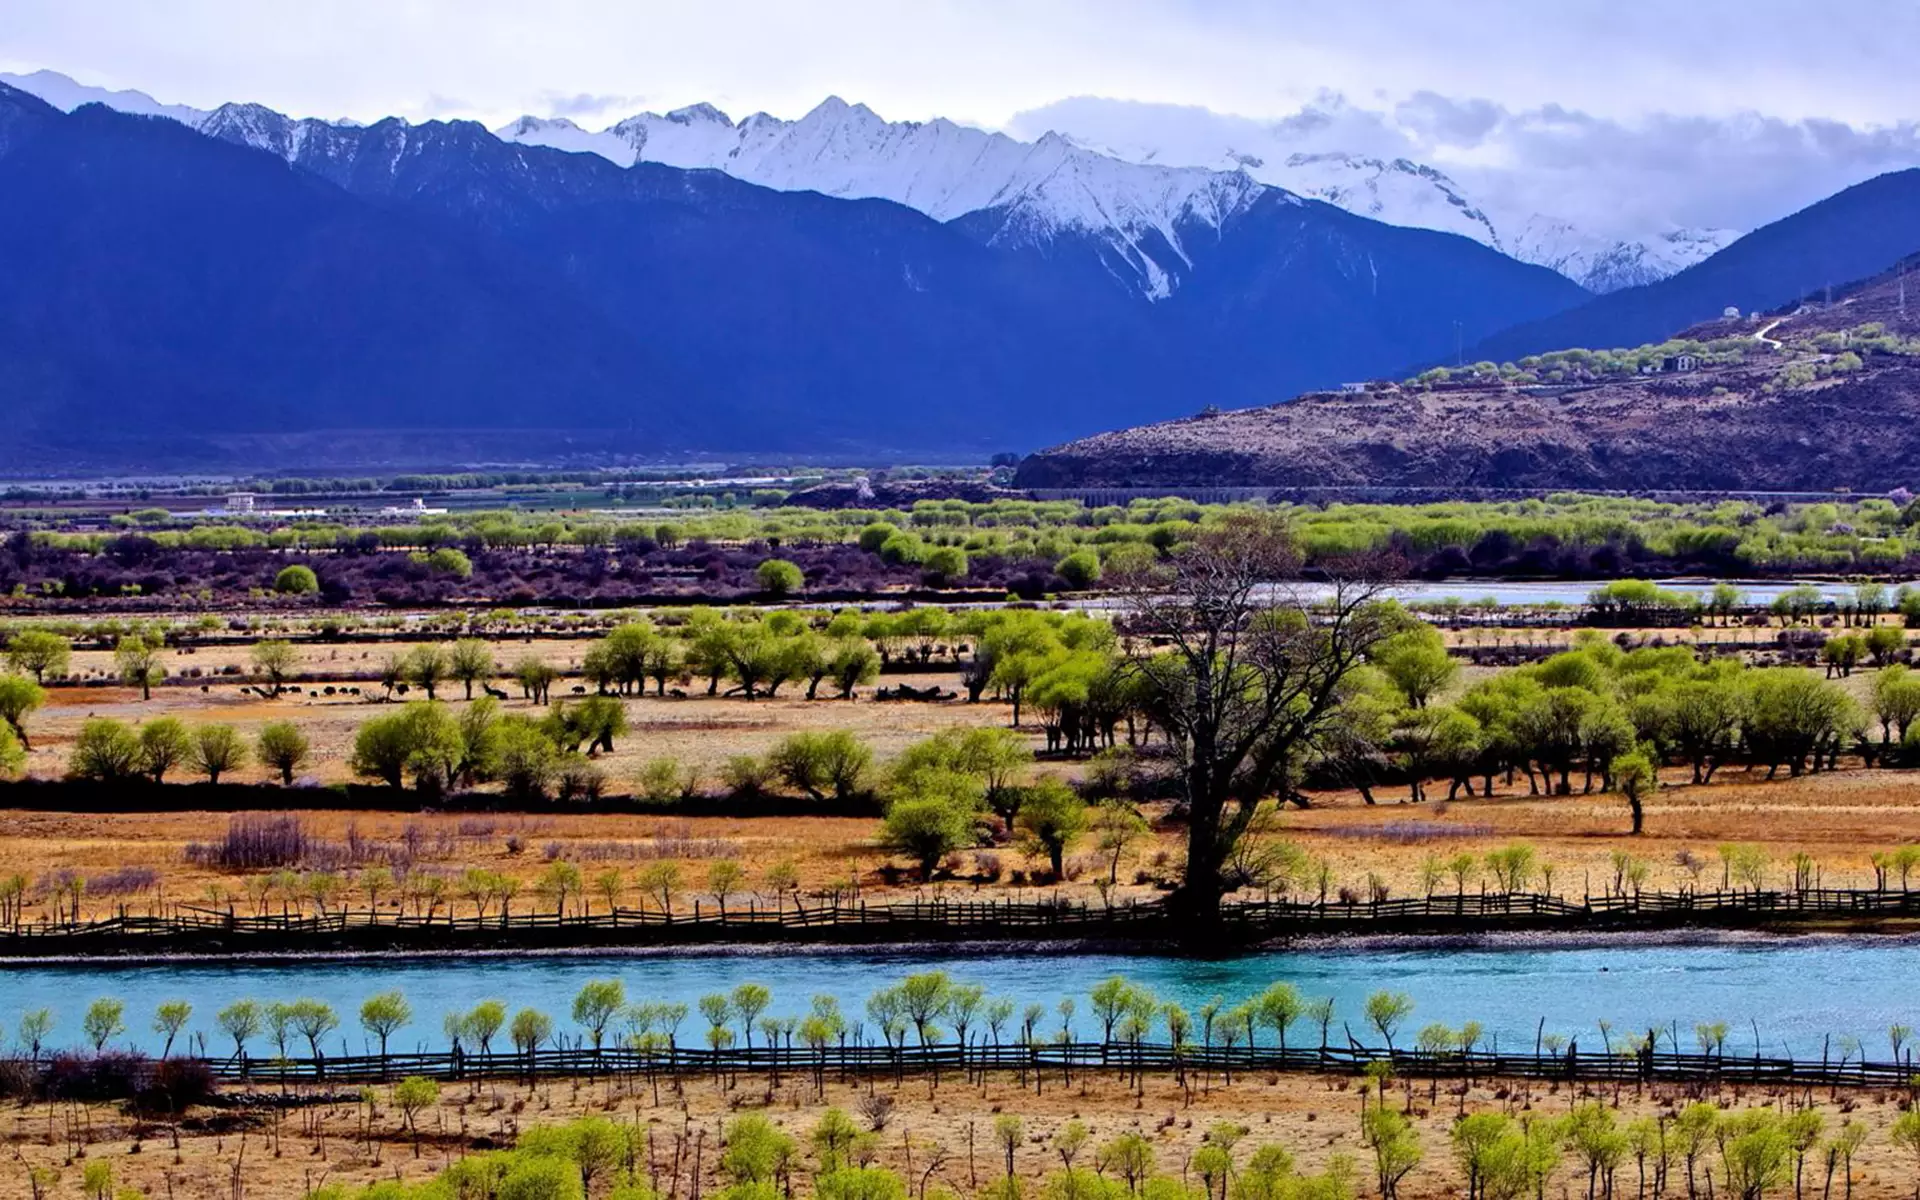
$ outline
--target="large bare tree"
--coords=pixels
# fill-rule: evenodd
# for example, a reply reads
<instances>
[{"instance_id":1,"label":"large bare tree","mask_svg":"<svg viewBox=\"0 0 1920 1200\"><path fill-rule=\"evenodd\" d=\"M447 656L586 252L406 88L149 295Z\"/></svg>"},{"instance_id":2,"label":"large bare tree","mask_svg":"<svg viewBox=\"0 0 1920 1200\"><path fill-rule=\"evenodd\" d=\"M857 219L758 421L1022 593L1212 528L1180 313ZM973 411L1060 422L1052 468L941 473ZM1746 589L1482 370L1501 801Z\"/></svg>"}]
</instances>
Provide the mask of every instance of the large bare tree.
<instances>
[{"instance_id":1,"label":"large bare tree","mask_svg":"<svg viewBox=\"0 0 1920 1200\"><path fill-rule=\"evenodd\" d=\"M1185 878L1171 899L1179 915L1217 929L1222 897L1243 881L1234 878L1235 851L1255 827L1261 804L1272 798L1300 800L1295 781L1309 749L1340 717L1340 702L1349 677L1381 640L1403 627L1404 619L1378 602L1390 570L1380 560L1357 561L1319 585L1310 604L1299 584L1302 563L1283 519L1262 514L1238 516L1202 532L1159 570L1125 581L1128 666L1143 677L1147 702L1174 748L1189 829Z\"/></svg>"}]
</instances>

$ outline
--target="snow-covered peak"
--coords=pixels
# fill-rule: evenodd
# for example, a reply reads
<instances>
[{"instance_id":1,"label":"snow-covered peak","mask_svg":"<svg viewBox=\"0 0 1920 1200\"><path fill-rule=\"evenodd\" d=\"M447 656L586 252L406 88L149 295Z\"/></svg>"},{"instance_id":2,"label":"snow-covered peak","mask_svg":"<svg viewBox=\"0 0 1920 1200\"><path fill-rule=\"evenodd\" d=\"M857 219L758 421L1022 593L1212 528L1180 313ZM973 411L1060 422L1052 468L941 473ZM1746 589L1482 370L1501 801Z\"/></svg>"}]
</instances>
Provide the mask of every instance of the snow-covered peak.
<instances>
[{"instance_id":1,"label":"snow-covered peak","mask_svg":"<svg viewBox=\"0 0 1920 1200\"><path fill-rule=\"evenodd\" d=\"M1719 251L1741 236L1737 231L1720 229L1679 229L1660 232L1644 239L1611 239L1587 233L1566 222L1536 215L1512 233L1503 247L1512 256L1557 270L1583 283L1595 292L1607 292L1654 282L1683 270Z\"/></svg>"},{"instance_id":2,"label":"snow-covered peak","mask_svg":"<svg viewBox=\"0 0 1920 1200\"><path fill-rule=\"evenodd\" d=\"M673 110L666 115L666 120L685 125L712 124L731 128L733 123L726 114L710 104L703 102Z\"/></svg>"},{"instance_id":3,"label":"snow-covered peak","mask_svg":"<svg viewBox=\"0 0 1920 1200\"><path fill-rule=\"evenodd\" d=\"M841 198L880 198L902 203L943 221L989 209L1000 215L996 239L1007 242L1041 242L1066 232L1103 238L1138 275L1134 282L1149 296L1168 295L1187 266L1183 233L1196 225L1213 229L1268 190L1244 172L1165 167L1119 161L1052 132L1031 143L944 120L890 122L865 105L830 96L796 121L755 114L737 123L709 105L631 116L600 132L586 132L571 123L522 118L495 131L505 140L597 153L622 166L648 162L688 169L717 169L761 186L818 192Z\"/></svg>"},{"instance_id":4,"label":"snow-covered peak","mask_svg":"<svg viewBox=\"0 0 1920 1200\"><path fill-rule=\"evenodd\" d=\"M285 157L292 157L291 143L293 131L299 122L262 105L249 103L230 103L222 105L196 125L206 135L246 145Z\"/></svg>"},{"instance_id":5,"label":"snow-covered peak","mask_svg":"<svg viewBox=\"0 0 1920 1200\"><path fill-rule=\"evenodd\" d=\"M1402 157L1377 157L1325 149L1312 137L1284 122L1269 126L1227 117L1200 126L1154 124L1133 107L1095 104L1063 105L1038 115L1063 121L1077 144L1125 161L1144 164L1176 164L1245 172L1255 179L1387 223L1461 234L1523 261L1549 267L1600 293L1654 281L1693 264L1732 241L1737 232L1705 228L1602 233L1514 203L1495 204L1437 167ZM1087 136L1088 128L1105 130L1107 137Z\"/></svg>"},{"instance_id":6,"label":"snow-covered peak","mask_svg":"<svg viewBox=\"0 0 1920 1200\"><path fill-rule=\"evenodd\" d=\"M98 103L114 110L133 114L165 117L195 126L207 116L206 112L188 106L162 103L144 92L133 90L115 90L82 84L63 74L49 70L38 70L24 75L0 72L0 82L36 96L57 108L70 112L88 103Z\"/></svg>"}]
</instances>

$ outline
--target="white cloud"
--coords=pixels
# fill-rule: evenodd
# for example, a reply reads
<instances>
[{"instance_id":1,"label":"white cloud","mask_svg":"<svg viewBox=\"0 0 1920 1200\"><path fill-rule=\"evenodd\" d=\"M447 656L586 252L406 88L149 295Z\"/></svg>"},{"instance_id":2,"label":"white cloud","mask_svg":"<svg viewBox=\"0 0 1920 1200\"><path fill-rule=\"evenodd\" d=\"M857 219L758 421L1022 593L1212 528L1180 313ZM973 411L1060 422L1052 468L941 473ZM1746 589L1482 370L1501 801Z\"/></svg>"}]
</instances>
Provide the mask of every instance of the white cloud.
<instances>
[{"instance_id":1,"label":"white cloud","mask_svg":"<svg viewBox=\"0 0 1920 1200\"><path fill-rule=\"evenodd\" d=\"M705 99L737 110L796 115L830 92L862 100L894 118L942 115L994 125L1066 94L1108 95L1277 117L1328 89L1376 106L1421 93L1482 97L1517 111L1553 104L1612 118L1667 112L1728 116L1747 110L1869 124L1911 114L1910 49L1920 42L1920 9L1902 0L1862 0L1832 18L1785 0L1553 0L1364 0L744 0L699 4L676 0L338 0L320 4L260 3L256 0L8 0L0 69L47 68L204 107L241 95L296 113L349 113L361 119L425 111L430 96L461 97L480 119L497 119L578 95L641 98L665 107Z\"/></svg>"},{"instance_id":2,"label":"white cloud","mask_svg":"<svg viewBox=\"0 0 1920 1200\"><path fill-rule=\"evenodd\" d=\"M1276 118L1259 120L1197 108L1078 96L1014 116L1009 130L1026 138L1054 129L1137 158L1150 146L1170 165L1227 165L1234 155L1249 156L1273 167L1295 153L1343 152L1427 163L1448 172L1476 202L1505 214L1547 213L1599 234L1639 237L1666 227L1753 228L1882 172L1920 165L1920 122L1857 126L1822 118L1788 119L1746 111L1723 116L1652 113L1628 118L1602 117L1557 104L1518 111L1484 98L1455 98L1424 91L1373 108L1331 92ZM1271 169L1254 173L1284 183Z\"/></svg>"},{"instance_id":3,"label":"white cloud","mask_svg":"<svg viewBox=\"0 0 1920 1200\"><path fill-rule=\"evenodd\" d=\"M1030 133L1053 121L1074 132L1121 117L1138 124L1127 140L1332 148L1431 161L1507 204L1623 224L1750 225L1878 171L1917 162L1910 50L1920 43L1920 7L1907 0L1863 0L1829 14L1789 0L1286 0L544 0L333 0L313 5L234 0L7 0L0 70L52 68L91 84L140 88L161 100L209 108L229 99L255 100L292 114L352 118L468 116L496 125L526 111L600 125L634 110L710 101L738 117L759 110L797 117L829 93L864 102L891 119L941 117ZM1062 96L1119 97L1134 104L1059 100Z\"/></svg>"}]
</instances>

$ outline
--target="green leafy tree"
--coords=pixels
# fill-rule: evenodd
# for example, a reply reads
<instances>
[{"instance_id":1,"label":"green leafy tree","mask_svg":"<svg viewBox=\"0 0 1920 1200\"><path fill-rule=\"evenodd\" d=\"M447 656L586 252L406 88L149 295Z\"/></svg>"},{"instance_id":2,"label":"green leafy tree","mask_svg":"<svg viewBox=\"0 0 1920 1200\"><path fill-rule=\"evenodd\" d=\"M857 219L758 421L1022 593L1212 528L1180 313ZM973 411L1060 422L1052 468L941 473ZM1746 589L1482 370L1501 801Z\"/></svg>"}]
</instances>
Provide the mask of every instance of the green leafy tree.
<instances>
[{"instance_id":1,"label":"green leafy tree","mask_svg":"<svg viewBox=\"0 0 1920 1200\"><path fill-rule=\"evenodd\" d=\"M419 1134L417 1119L418 1114L439 1102L440 1088L438 1084L422 1076L408 1076L393 1088L393 1105L401 1111L405 1128L412 1139L414 1157L420 1157Z\"/></svg>"},{"instance_id":2,"label":"green leafy tree","mask_svg":"<svg viewBox=\"0 0 1920 1200\"><path fill-rule=\"evenodd\" d=\"M816 800L848 801L864 793L872 773L873 751L854 735L844 730L821 733L796 733L785 738L768 753L768 765L782 782Z\"/></svg>"},{"instance_id":3,"label":"green leafy tree","mask_svg":"<svg viewBox=\"0 0 1920 1200\"><path fill-rule=\"evenodd\" d=\"M247 746L234 726L223 724L207 724L194 729L189 759L192 766L207 777L209 783L217 784L223 774L240 769L248 760Z\"/></svg>"},{"instance_id":4,"label":"green leafy tree","mask_svg":"<svg viewBox=\"0 0 1920 1200\"><path fill-rule=\"evenodd\" d=\"M969 566L967 555L962 548L953 546L941 546L933 549L927 554L922 565L927 574L944 584L964 578L968 574Z\"/></svg>"},{"instance_id":5,"label":"green leafy tree","mask_svg":"<svg viewBox=\"0 0 1920 1200\"><path fill-rule=\"evenodd\" d=\"M270 694L276 697L280 695L296 669L297 657L292 646L286 640L268 639L256 643L249 652L255 674L268 679Z\"/></svg>"},{"instance_id":6,"label":"green leafy tree","mask_svg":"<svg viewBox=\"0 0 1920 1200\"><path fill-rule=\"evenodd\" d=\"M572 1014L574 1021L587 1031L596 1052L601 1049L606 1029L611 1022L626 1006L624 985L617 979L590 981L583 985L573 1001Z\"/></svg>"},{"instance_id":7,"label":"green leafy tree","mask_svg":"<svg viewBox=\"0 0 1920 1200\"><path fill-rule=\"evenodd\" d=\"M156 784L164 782L165 774L176 765L188 758L191 752L191 740L186 726L176 718L164 717L147 722L139 728L141 752L141 768Z\"/></svg>"},{"instance_id":8,"label":"green leafy tree","mask_svg":"<svg viewBox=\"0 0 1920 1200\"><path fill-rule=\"evenodd\" d=\"M1097 554L1090 550L1078 550L1065 556L1056 563L1055 572L1074 590L1083 590L1098 582L1102 575L1102 567Z\"/></svg>"},{"instance_id":9,"label":"green leafy tree","mask_svg":"<svg viewBox=\"0 0 1920 1200\"><path fill-rule=\"evenodd\" d=\"M83 725L75 740L69 763L69 772L76 778L105 782L122 782L136 778L143 772L143 752L139 736L123 722L109 718L90 718Z\"/></svg>"},{"instance_id":10,"label":"green leafy tree","mask_svg":"<svg viewBox=\"0 0 1920 1200\"><path fill-rule=\"evenodd\" d=\"M841 699L851 699L859 686L871 682L879 676L881 666L880 655L863 638L849 637L834 642L827 656L828 677L832 680Z\"/></svg>"},{"instance_id":11,"label":"green leafy tree","mask_svg":"<svg viewBox=\"0 0 1920 1200\"><path fill-rule=\"evenodd\" d=\"M412 1008L399 990L389 990L370 997L361 1005L359 1016L361 1026L378 1040L380 1057L384 1060L388 1054L388 1045L392 1035L412 1021Z\"/></svg>"},{"instance_id":12,"label":"green leafy tree","mask_svg":"<svg viewBox=\"0 0 1920 1200\"><path fill-rule=\"evenodd\" d=\"M1459 663L1449 655L1439 632L1430 626L1419 624L1385 639L1371 657L1374 663L1411 707L1424 708L1432 698L1450 686L1460 673Z\"/></svg>"},{"instance_id":13,"label":"green leafy tree","mask_svg":"<svg viewBox=\"0 0 1920 1200\"><path fill-rule=\"evenodd\" d=\"M62 675L67 671L70 661L70 647L66 638L48 631L28 629L15 635L7 645L6 660L11 670L33 675L35 683L44 684L47 674Z\"/></svg>"},{"instance_id":14,"label":"green leafy tree","mask_svg":"<svg viewBox=\"0 0 1920 1200\"><path fill-rule=\"evenodd\" d=\"M309 740L294 723L289 721L277 721L263 725L257 736L256 750L259 761L277 773L285 786L291 786L296 772L307 762L310 752Z\"/></svg>"},{"instance_id":15,"label":"green leafy tree","mask_svg":"<svg viewBox=\"0 0 1920 1200\"><path fill-rule=\"evenodd\" d=\"M762 592L773 598L783 598L801 590L805 582L804 574L798 566L791 562L779 559L769 559L760 563L756 570L756 580Z\"/></svg>"},{"instance_id":16,"label":"green leafy tree","mask_svg":"<svg viewBox=\"0 0 1920 1200\"><path fill-rule=\"evenodd\" d=\"M31 748L31 743L24 725L26 716L44 704L44 692L39 683L22 675L0 674L0 718L17 738L23 748Z\"/></svg>"},{"instance_id":17,"label":"green leafy tree","mask_svg":"<svg viewBox=\"0 0 1920 1200\"><path fill-rule=\"evenodd\" d=\"M437 698L437 690L451 675L451 664L447 651L439 645L423 644L413 648L404 659L403 672L408 681L425 692L429 702Z\"/></svg>"},{"instance_id":18,"label":"green leafy tree","mask_svg":"<svg viewBox=\"0 0 1920 1200\"><path fill-rule=\"evenodd\" d=\"M507 795L522 801L540 800L546 797L558 770L560 750L541 724L516 716L502 720L492 735L484 765L484 775L500 782Z\"/></svg>"},{"instance_id":19,"label":"green leafy tree","mask_svg":"<svg viewBox=\"0 0 1920 1200\"><path fill-rule=\"evenodd\" d=\"M410 702L399 713L366 721L357 732L349 766L359 775L380 779L396 789L403 786L406 775L411 774L422 789L435 790L449 786L467 752L459 726L443 706L430 702Z\"/></svg>"},{"instance_id":20,"label":"green leafy tree","mask_svg":"<svg viewBox=\"0 0 1920 1200\"><path fill-rule=\"evenodd\" d=\"M168 1057L175 1041L191 1017L192 1005L184 1000L164 1001L157 1007L153 1027L154 1032L163 1036L162 1059Z\"/></svg>"},{"instance_id":21,"label":"green leafy tree","mask_svg":"<svg viewBox=\"0 0 1920 1200\"><path fill-rule=\"evenodd\" d=\"M150 699L152 688L165 678L165 670L159 663L160 647L140 635L128 635L119 639L114 654L117 672L124 682L141 689L143 701Z\"/></svg>"},{"instance_id":22,"label":"green leafy tree","mask_svg":"<svg viewBox=\"0 0 1920 1200\"><path fill-rule=\"evenodd\" d=\"M1631 835L1640 835L1643 831L1645 803L1659 787L1654 757L1644 750L1636 750L1614 759L1613 770L1616 788L1629 804L1631 815Z\"/></svg>"},{"instance_id":23,"label":"green leafy tree","mask_svg":"<svg viewBox=\"0 0 1920 1200\"><path fill-rule=\"evenodd\" d=\"M310 567L294 563L277 572L273 585L275 592L284 595L303 596L316 594L320 589L318 577Z\"/></svg>"},{"instance_id":24,"label":"green leafy tree","mask_svg":"<svg viewBox=\"0 0 1920 1200\"><path fill-rule=\"evenodd\" d=\"M913 860L922 878L930 879L944 857L974 842L982 797L976 780L950 772L918 775L910 787L896 792L887 804L881 840L883 848Z\"/></svg>"},{"instance_id":25,"label":"green leafy tree","mask_svg":"<svg viewBox=\"0 0 1920 1200\"><path fill-rule=\"evenodd\" d=\"M1367 1021L1387 1043L1389 1050L1394 1049L1394 1036L1399 1027L1413 1011L1413 1002L1407 994L1382 990L1372 993L1367 999L1364 1010Z\"/></svg>"},{"instance_id":26,"label":"green leafy tree","mask_svg":"<svg viewBox=\"0 0 1920 1200\"><path fill-rule=\"evenodd\" d=\"M1073 789L1056 779L1049 777L1024 790L1015 823L1024 845L1030 853L1045 854L1055 883L1064 880L1064 854L1075 840L1090 828L1091 821L1086 803Z\"/></svg>"},{"instance_id":27,"label":"green leafy tree","mask_svg":"<svg viewBox=\"0 0 1920 1200\"><path fill-rule=\"evenodd\" d=\"M1377 1185L1383 1200L1395 1200L1401 1182L1421 1161L1423 1154L1417 1134L1408 1118L1396 1109L1387 1106L1384 1102L1375 1104L1362 1114L1362 1139L1374 1155Z\"/></svg>"},{"instance_id":28,"label":"green leafy tree","mask_svg":"<svg viewBox=\"0 0 1920 1200\"><path fill-rule=\"evenodd\" d=\"M124 1003L113 998L101 998L90 1004L83 1017L82 1030L96 1053L101 1052L109 1040L125 1032Z\"/></svg>"},{"instance_id":29,"label":"green leafy tree","mask_svg":"<svg viewBox=\"0 0 1920 1200\"><path fill-rule=\"evenodd\" d=\"M310 1056L317 1060L323 1057L321 1046L322 1039L340 1027L340 1018L331 1005L317 999L301 998L287 1006L287 1019L307 1042Z\"/></svg>"},{"instance_id":30,"label":"green leafy tree","mask_svg":"<svg viewBox=\"0 0 1920 1200\"><path fill-rule=\"evenodd\" d=\"M26 762L26 751L10 726L0 724L0 779L11 779L24 770Z\"/></svg>"},{"instance_id":31,"label":"green leafy tree","mask_svg":"<svg viewBox=\"0 0 1920 1200\"><path fill-rule=\"evenodd\" d=\"M509 1028L509 1037L520 1054L530 1057L542 1043L550 1039L552 1032L552 1019L545 1014L530 1008L524 1008L515 1014Z\"/></svg>"},{"instance_id":32,"label":"green leafy tree","mask_svg":"<svg viewBox=\"0 0 1920 1200\"><path fill-rule=\"evenodd\" d=\"M223 1008L216 1014L215 1024L234 1041L234 1057L239 1058L244 1055L247 1042L260 1033L262 1025L262 1015L258 1002L243 998Z\"/></svg>"},{"instance_id":33,"label":"green leafy tree","mask_svg":"<svg viewBox=\"0 0 1920 1200\"><path fill-rule=\"evenodd\" d=\"M536 656L524 656L516 662L512 671L513 677L522 690L524 698L537 705L545 705L550 700L552 684L559 678L559 670Z\"/></svg>"}]
</instances>

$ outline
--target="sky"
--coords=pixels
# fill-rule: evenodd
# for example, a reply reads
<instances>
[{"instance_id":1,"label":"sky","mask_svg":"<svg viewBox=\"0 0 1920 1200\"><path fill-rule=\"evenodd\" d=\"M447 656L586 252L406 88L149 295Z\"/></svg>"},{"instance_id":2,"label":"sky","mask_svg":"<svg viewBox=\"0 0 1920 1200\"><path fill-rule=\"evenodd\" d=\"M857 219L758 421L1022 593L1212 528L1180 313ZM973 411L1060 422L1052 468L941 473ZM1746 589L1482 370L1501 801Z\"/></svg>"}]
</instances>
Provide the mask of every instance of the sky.
<instances>
[{"instance_id":1,"label":"sky","mask_svg":"<svg viewBox=\"0 0 1920 1200\"><path fill-rule=\"evenodd\" d=\"M738 118L756 110L797 117L830 93L867 104L889 119L947 118L1031 136L1050 128L1110 139L1146 122L1193 150L1255 138L1413 157L1555 213L1650 198L1676 223L1748 227L1883 170L1920 163L1920 76L1906 60L1920 43L1920 5L1908 0L1862 0L1833 12L1781 0L864 0L171 0L0 0L0 71L58 70L88 84L142 89L160 100L205 108L242 98L297 115L355 119L473 117L495 126L519 114L565 115L594 128L636 111L709 101Z\"/></svg>"}]
</instances>

